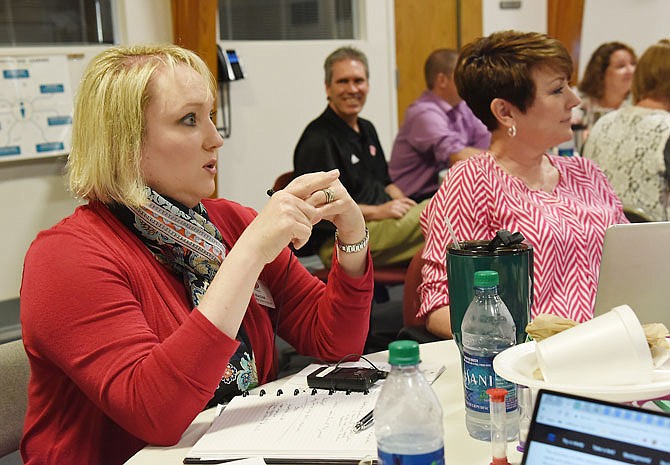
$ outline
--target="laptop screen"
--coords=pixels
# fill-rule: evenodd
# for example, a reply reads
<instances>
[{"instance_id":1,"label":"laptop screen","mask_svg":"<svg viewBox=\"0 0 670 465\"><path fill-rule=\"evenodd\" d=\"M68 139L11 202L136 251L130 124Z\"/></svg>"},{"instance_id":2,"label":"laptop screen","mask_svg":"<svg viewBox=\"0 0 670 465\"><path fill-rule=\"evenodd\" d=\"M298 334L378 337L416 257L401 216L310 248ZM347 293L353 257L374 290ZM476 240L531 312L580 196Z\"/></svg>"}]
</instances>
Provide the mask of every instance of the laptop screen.
<instances>
[{"instance_id":1,"label":"laptop screen","mask_svg":"<svg viewBox=\"0 0 670 465\"><path fill-rule=\"evenodd\" d=\"M670 415L658 411L644 410L640 408L545 390L539 390L524 453L522 465L603 465L626 464L670 465Z\"/></svg>"},{"instance_id":2,"label":"laptop screen","mask_svg":"<svg viewBox=\"0 0 670 465\"><path fill-rule=\"evenodd\" d=\"M595 316L600 315L619 305L627 304L633 309L642 324L655 323L663 323L670 328L670 314L667 303L667 278L670 273L670 249L667 245L670 241L670 222L657 222L653 223L619 224L610 226L605 233L595 304Z\"/></svg>"}]
</instances>

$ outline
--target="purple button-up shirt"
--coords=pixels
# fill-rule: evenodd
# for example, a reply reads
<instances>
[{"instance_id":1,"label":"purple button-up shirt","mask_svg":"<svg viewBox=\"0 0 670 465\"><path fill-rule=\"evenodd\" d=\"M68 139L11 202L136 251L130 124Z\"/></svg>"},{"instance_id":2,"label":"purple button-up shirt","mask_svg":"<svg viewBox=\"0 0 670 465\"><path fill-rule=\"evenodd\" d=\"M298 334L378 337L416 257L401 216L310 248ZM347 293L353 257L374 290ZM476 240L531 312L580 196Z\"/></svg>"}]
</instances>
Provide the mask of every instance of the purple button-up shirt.
<instances>
[{"instance_id":1,"label":"purple button-up shirt","mask_svg":"<svg viewBox=\"0 0 670 465\"><path fill-rule=\"evenodd\" d=\"M406 111L404 121L395 139L389 165L389 173L394 183L408 196L416 198L424 198L436 192L439 187L439 172L449 167L450 155L468 147L487 149L490 144L491 135L484 125L472 112L463 100L457 106L452 106L429 90L425 90L420 97L411 104Z\"/></svg>"}]
</instances>

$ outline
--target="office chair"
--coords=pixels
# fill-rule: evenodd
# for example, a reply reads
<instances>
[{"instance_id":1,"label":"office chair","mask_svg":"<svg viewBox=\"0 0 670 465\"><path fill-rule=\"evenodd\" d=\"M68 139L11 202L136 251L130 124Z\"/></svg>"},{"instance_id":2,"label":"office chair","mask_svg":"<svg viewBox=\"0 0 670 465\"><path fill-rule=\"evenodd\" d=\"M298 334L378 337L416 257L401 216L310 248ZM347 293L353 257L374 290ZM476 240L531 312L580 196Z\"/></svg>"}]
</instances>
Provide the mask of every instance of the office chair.
<instances>
[{"instance_id":1,"label":"office chair","mask_svg":"<svg viewBox=\"0 0 670 465\"><path fill-rule=\"evenodd\" d=\"M0 345L0 395L0 458L18 450L24 424L24 418L27 406L28 392L28 382L30 374L29 363L21 339Z\"/></svg>"},{"instance_id":2,"label":"office chair","mask_svg":"<svg viewBox=\"0 0 670 465\"><path fill-rule=\"evenodd\" d=\"M407 270L407 266L397 265L390 265L392 266L375 267L374 271L375 293L375 301L379 303L388 301L390 297L388 293L387 286L399 285L404 283ZM281 174L277 177L272 188L276 191L283 189L293 179L294 171L290 171ZM322 268L312 268L307 266L311 273L326 283L328 277L329 269L324 267Z\"/></svg>"},{"instance_id":3,"label":"office chair","mask_svg":"<svg viewBox=\"0 0 670 465\"><path fill-rule=\"evenodd\" d=\"M280 190L286 187L294 177L294 171L289 171L279 175L276 179L273 186L273 190L276 191Z\"/></svg>"},{"instance_id":4,"label":"office chair","mask_svg":"<svg viewBox=\"0 0 670 465\"><path fill-rule=\"evenodd\" d=\"M423 260L421 256L423 249L422 247L413 257L408 266L403 291L403 326L398 334L397 339L406 339L415 340L420 343L433 342L442 340L428 331L425 326L425 318L420 318L416 316L421 304L420 296L418 292L418 288L422 281L421 269L423 265Z\"/></svg>"}]
</instances>

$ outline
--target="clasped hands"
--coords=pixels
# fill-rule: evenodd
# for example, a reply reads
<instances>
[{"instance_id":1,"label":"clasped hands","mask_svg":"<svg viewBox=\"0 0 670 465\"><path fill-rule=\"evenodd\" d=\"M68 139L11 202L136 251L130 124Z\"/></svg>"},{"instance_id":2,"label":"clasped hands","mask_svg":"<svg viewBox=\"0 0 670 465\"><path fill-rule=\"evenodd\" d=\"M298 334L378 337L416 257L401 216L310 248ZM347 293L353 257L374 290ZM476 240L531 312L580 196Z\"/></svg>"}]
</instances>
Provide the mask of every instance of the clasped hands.
<instances>
[{"instance_id":1,"label":"clasped hands","mask_svg":"<svg viewBox=\"0 0 670 465\"><path fill-rule=\"evenodd\" d=\"M405 198L400 198L391 200L381 205L382 215L383 218L393 218L397 219L401 218L415 206L417 202L407 197L403 197Z\"/></svg>"},{"instance_id":2,"label":"clasped hands","mask_svg":"<svg viewBox=\"0 0 670 465\"><path fill-rule=\"evenodd\" d=\"M293 180L283 189L274 193L266 205L243 234L249 239L256 242L256 250L261 254L265 263L271 262L290 242L297 249L303 247L310 237L313 225L324 219L333 223L338 230L339 240L343 243L356 243L365 237L365 223L360 209L339 180L339 170L335 169L327 172L308 173Z\"/></svg>"}]
</instances>

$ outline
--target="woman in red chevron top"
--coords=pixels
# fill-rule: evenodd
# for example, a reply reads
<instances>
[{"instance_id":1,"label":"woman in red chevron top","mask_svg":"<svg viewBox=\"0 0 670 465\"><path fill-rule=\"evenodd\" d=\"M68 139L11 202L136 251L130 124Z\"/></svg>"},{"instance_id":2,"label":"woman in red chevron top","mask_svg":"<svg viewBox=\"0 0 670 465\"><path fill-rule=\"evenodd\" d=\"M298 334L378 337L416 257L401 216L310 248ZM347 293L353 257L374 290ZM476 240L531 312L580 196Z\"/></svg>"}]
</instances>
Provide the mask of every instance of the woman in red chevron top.
<instances>
[{"instance_id":1,"label":"woman in red chevron top","mask_svg":"<svg viewBox=\"0 0 670 465\"><path fill-rule=\"evenodd\" d=\"M338 171L312 173L293 180L284 190L274 193L260 213L225 199L212 199L217 171L217 152L223 142L213 122L216 83L202 60L192 52L173 45L110 48L93 59L84 74L77 95L68 170L70 189L89 202L35 239L26 255L21 292L21 315L24 345L31 365L28 406L20 451L25 464L121 464L147 444L174 445L197 414L205 407L219 403L277 376L276 334L302 353L332 361L362 351L368 330L373 284L366 229L361 211L338 180ZM286 245L300 247L307 242L313 225L324 218L334 223L338 233L333 267L326 285L303 268Z\"/></svg>"},{"instance_id":2,"label":"woman in red chevron top","mask_svg":"<svg viewBox=\"0 0 670 465\"><path fill-rule=\"evenodd\" d=\"M448 217L459 240L491 239L499 229L521 232L534 248L534 299L531 311L533 317L541 313L551 313L581 322L592 318L605 228L613 224L627 222L620 202L602 171L591 161L577 157L561 157L549 155L547 149L571 138L571 111L580 101L568 86L573 67L570 55L560 42L543 34L502 30L464 46L457 64L455 78L458 92L475 114L493 134L490 149L451 168L444 182L421 216L421 223L426 239L420 291L422 304L417 316L425 316L427 329L438 336L451 338L446 262L447 245L450 241L444 218Z\"/></svg>"}]
</instances>

